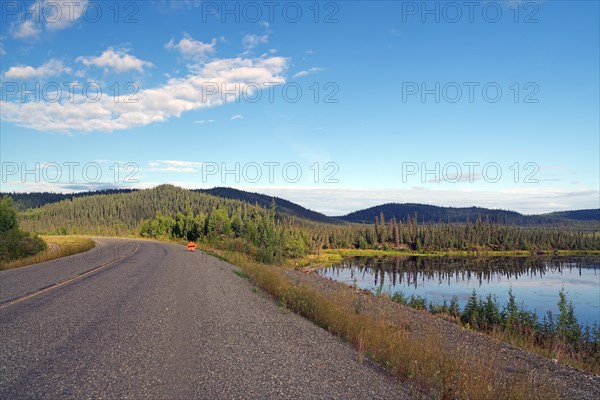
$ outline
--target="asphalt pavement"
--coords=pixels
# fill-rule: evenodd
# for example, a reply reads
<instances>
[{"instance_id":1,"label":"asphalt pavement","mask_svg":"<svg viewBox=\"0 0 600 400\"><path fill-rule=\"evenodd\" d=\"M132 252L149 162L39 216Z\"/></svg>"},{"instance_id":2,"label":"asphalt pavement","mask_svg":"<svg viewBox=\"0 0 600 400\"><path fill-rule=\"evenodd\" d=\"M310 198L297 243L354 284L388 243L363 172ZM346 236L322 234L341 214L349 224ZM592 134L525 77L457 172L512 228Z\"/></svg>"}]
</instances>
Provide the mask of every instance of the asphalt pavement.
<instances>
[{"instance_id":1,"label":"asphalt pavement","mask_svg":"<svg viewBox=\"0 0 600 400\"><path fill-rule=\"evenodd\" d=\"M220 399L243 398L380 399L411 398L409 390L377 366L367 361L360 362L357 352L334 336L301 317L281 307L267 295L255 289L249 281L235 274L236 267L199 251L189 252L181 245L139 240L98 238L97 248L82 254L39 264L0 272L0 399L59 399L63 398L126 399Z\"/></svg>"}]
</instances>

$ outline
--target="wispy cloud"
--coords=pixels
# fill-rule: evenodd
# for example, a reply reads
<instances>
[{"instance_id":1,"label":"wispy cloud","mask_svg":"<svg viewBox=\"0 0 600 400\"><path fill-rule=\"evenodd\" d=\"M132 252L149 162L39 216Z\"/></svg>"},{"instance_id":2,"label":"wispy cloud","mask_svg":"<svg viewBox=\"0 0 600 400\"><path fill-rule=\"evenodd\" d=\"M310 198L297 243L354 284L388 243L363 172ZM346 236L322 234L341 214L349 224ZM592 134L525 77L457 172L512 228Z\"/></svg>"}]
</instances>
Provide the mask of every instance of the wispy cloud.
<instances>
[{"instance_id":1,"label":"wispy cloud","mask_svg":"<svg viewBox=\"0 0 600 400\"><path fill-rule=\"evenodd\" d=\"M46 22L45 26L48 31L57 30L61 30L66 28L80 19L88 4L88 0L79 0L75 1L69 0L45 0L43 5L45 12ZM48 6L52 3L52 7Z\"/></svg>"},{"instance_id":2,"label":"wispy cloud","mask_svg":"<svg viewBox=\"0 0 600 400\"><path fill-rule=\"evenodd\" d=\"M211 119L208 120L197 120L193 122L196 124L201 124L212 123L215 121Z\"/></svg>"},{"instance_id":3,"label":"wispy cloud","mask_svg":"<svg viewBox=\"0 0 600 400\"><path fill-rule=\"evenodd\" d=\"M398 28L393 27L388 30L388 32L392 35L398 37L402 36L402 32L397 29Z\"/></svg>"},{"instance_id":4,"label":"wispy cloud","mask_svg":"<svg viewBox=\"0 0 600 400\"><path fill-rule=\"evenodd\" d=\"M2 185L7 185L6 189L3 186L3 190L7 190L18 192L42 192L65 193L70 193L84 191L92 191L112 189L117 189L134 188L135 186L139 186L139 183L130 185L117 185L113 182L92 182L81 180L74 180L71 182L64 182L52 183L44 181L36 182L32 181L28 182L9 182Z\"/></svg>"},{"instance_id":5,"label":"wispy cloud","mask_svg":"<svg viewBox=\"0 0 600 400\"><path fill-rule=\"evenodd\" d=\"M243 120L244 118L244 116L240 114L235 114L237 115L234 115L229 119L233 121L234 120Z\"/></svg>"},{"instance_id":6,"label":"wispy cloud","mask_svg":"<svg viewBox=\"0 0 600 400\"><path fill-rule=\"evenodd\" d=\"M149 167L148 171L171 172L183 172L188 173L197 172L199 168L203 165L203 162L190 161L174 160L156 160L148 163Z\"/></svg>"},{"instance_id":7,"label":"wispy cloud","mask_svg":"<svg viewBox=\"0 0 600 400\"><path fill-rule=\"evenodd\" d=\"M254 49L256 47L261 44L265 44L268 43L268 35L265 35L248 34L244 36L242 40L242 44L247 51Z\"/></svg>"},{"instance_id":8,"label":"wispy cloud","mask_svg":"<svg viewBox=\"0 0 600 400\"><path fill-rule=\"evenodd\" d=\"M448 173L447 175L442 174L442 176L437 176L427 181L427 183L449 183L468 182L472 182L479 181L483 178L480 173L475 173L471 174L467 173L462 173L461 175Z\"/></svg>"},{"instance_id":9,"label":"wispy cloud","mask_svg":"<svg viewBox=\"0 0 600 400\"><path fill-rule=\"evenodd\" d=\"M28 40L38 39L44 27L47 32L62 30L69 27L78 22L81 18L85 9L88 5L88 0L80 0L76 1L68 0L39 0L33 2L23 14L19 18L18 22L12 25L12 35L13 39Z\"/></svg>"},{"instance_id":10,"label":"wispy cloud","mask_svg":"<svg viewBox=\"0 0 600 400\"><path fill-rule=\"evenodd\" d=\"M301 71L293 75L293 78L299 78L304 77L318 73L324 70L323 68L317 67L316 67L309 68L311 69Z\"/></svg>"},{"instance_id":11,"label":"wispy cloud","mask_svg":"<svg viewBox=\"0 0 600 400\"><path fill-rule=\"evenodd\" d=\"M177 11L187 9L191 9L199 7L202 3L201 0L160 0L155 2L160 11Z\"/></svg>"},{"instance_id":12,"label":"wispy cloud","mask_svg":"<svg viewBox=\"0 0 600 400\"><path fill-rule=\"evenodd\" d=\"M26 20L14 26L13 29L12 35L14 39L34 39L38 38L38 37L41 32L41 25L31 20Z\"/></svg>"}]
</instances>

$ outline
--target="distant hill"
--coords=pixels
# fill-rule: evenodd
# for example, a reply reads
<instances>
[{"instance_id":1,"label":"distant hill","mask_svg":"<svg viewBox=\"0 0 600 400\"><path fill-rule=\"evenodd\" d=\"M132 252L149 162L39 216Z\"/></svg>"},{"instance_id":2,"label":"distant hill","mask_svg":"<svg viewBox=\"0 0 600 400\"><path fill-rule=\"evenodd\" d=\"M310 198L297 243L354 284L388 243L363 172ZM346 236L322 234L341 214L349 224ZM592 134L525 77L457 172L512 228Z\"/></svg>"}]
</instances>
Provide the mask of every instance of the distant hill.
<instances>
[{"instance_id":1,"label":"distant hill","mask_svg":"<svg viewBox=\"0 0 600 400\"><path fill-rule=\"evenodd\" d=\"M12 193L8 192L4 193L0 193L0 198L7 194L12 198L17 210L22 211L28 209L41 207L47 204L56 203L64 200L99 195L105 195L123 193L129 193L135 190L133 189L105 189L105 190L71 193L38 192L26 193Z\"/></svg>"},{"instance_id":2,"label":"distant hill","mask_svg":"<svg viewBox=\"0 0 600 400\"><path fill-rule=\"evenodd\" d=\"M267 195L223 187L208 189L201 189L191 190L191 192L202 193L227 199L239 200L248 203L252 205L257 204L264 208L269 208L273 198L275 199L277 210L280 213L317 222L332 223L341 223L341 221L324 215L324 214L310 210L292 202L279 197L275 197ZM0 197L4 195L8 195L13 198L15 205L19 211L41 207L47 204L58 203L65 200L71 200L84 197L103 195L119 194L130 193L136 191L131 189L109 189L105 190L63 194L61 193L44 192L22 193L0 193Z\"/></svg>"},{"instance_id":3,"label":"distant hill","mask_svg":"<svg viewBox=\"0 0 600 400\"><path fill-rule=\"evenodd\" d=\"M560 212L538 215L524 215L514 211L482 208L478 207L458 208L409 203L390 203L356 211L336 218L343 221L358 223L372 223L382 212L387 221L393 218L404 221L409 217L413 219L416 215L419 223L428 223L451 222L455 223L474 222L479 218L483 221L489 221L493 223L513 225L552 225L564 223L576 223L576 221L600 221L600 209L592 210L583 210Z\"/></svg>"},{"instance_id":4,"label":"distant hill","mask_svg":"<svg viewBox=\"0 0 600 400\"><path fill-rule=\"evenodd\" d=\"M382 212L387 220L394 218L404 221L409 217L413 220L416 214L419 223L458 222L475 221L480 217L485 221L488 217L490 222L506 224L520 224L524 223L526 218L521 214L513 211L503 210L494 210L476 207L463 208L445 207L421 204L409 203L388 203L356 211L343 216L335 217L341 220L360 223L372 223Z\"/></svg>"},{"instance_id":5,"label":"distant hill","mask_svg":"<svg viewBox=\"0 0 600 400\"><path fill-rule=\"evenodd\" d=\"M318 212L313 211L292 202L279 197L272 196L225 187L216 187L218 188L192 190L196 192L200 192L223 198L239 200L253 204L257 203L260 207L269 208L274 197L278 212L305 219L317 222L332 223L340 223L341 221Z\"/></svg>"},{"instance_id":6,"label":"distant hill","mask_svg":"<svg viewBox=\"0 0 600 400\"><path fill-rule=\"evenodd\" d=\"M547 216L553 218L564 218L572 220L585 221L600 221L600 209L584 209L578 210L556 212L540 215L542 216Z\"/></svg>"}]
</instances>

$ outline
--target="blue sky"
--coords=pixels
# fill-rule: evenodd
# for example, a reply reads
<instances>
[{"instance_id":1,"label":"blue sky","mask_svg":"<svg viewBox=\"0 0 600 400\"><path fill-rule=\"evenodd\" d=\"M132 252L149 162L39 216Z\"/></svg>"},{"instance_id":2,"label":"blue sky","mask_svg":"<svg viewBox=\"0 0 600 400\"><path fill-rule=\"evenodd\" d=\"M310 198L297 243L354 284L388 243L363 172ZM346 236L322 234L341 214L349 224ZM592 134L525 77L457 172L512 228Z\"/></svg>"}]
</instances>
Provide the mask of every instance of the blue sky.
<instances>
[{"instance_id":1,"label":"blue sky","mask_svg":"<svg viewBox=\"0 0 600 400\"><path fill-rule=\"evenodd\" d=\"M148 188L165 182L187 187L230 186L281 196L327 214L338 214L385 202L419 202L440 205L504 208L529 213L599 207L599 68L599 3L595 1L475 1L470 8L462 2L263 2L155 1L133 2L59 1L2 1L0 41L2 191L67 191L114 187Z\"/></svg>"}]
</instances>

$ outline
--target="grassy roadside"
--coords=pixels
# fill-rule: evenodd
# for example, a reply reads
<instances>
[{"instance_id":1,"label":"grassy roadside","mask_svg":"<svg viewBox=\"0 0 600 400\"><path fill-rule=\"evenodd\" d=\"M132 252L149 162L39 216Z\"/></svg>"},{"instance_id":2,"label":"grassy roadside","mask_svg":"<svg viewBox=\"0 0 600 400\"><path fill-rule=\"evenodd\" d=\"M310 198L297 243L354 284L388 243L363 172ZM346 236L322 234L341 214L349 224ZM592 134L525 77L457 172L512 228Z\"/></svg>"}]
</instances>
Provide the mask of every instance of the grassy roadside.
<instances>
[{"instance_id":1,"label":"grassy roadside","mask_svg":"<svg viewBox=\"0 0 600 400\"><path fill-rule=\"evenodd\" d=\"M11 269L51 260L84 252L89 250L95 247L95 242L90 238L74 236L40 236L47 243L47 249L35 255L13 261L0 265L0 270Z\"/></svg>"},{"instance_id":2,"label":"grassy roadside","mask_svg":"<svg viewBox=\"0 0 600 400\"><path fill-rule=\"evenodd\" d=\"M559 397L557 393L544 379L534 379L530 372L517 371L507 376L499 374L495 367L498 354L484 354L467 357L459 349L448 351L441 333L425 335L421 332L411 332L410 324L396 324L382 316L374 316L361 313L356 304L356 297L351 290L341 290L332 295L327 295L307 286L294 282L285 275L281 267L261 264L240 253L216 250L212 248L202 248L206 252L239 266L254 284L273 296L284 306L308 319L354 346L361 357L367 357L377 362L397 377L410 382L415 389L415 397L431 397L445 399L463 398L484 399L546 399Z\"/></svg>"}]
</instances>

